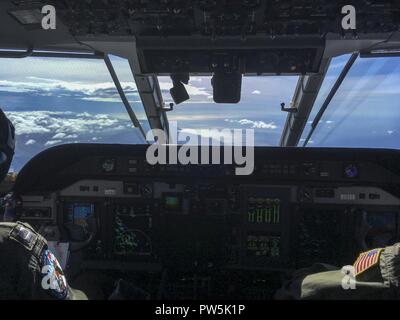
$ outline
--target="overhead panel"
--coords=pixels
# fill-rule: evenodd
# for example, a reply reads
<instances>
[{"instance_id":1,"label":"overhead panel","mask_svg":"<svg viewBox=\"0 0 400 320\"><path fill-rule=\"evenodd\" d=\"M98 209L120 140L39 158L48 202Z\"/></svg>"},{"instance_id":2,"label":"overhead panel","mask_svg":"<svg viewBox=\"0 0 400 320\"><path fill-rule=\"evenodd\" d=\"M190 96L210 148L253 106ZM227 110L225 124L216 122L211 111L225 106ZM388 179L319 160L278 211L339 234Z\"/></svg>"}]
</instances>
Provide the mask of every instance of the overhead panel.
<instances>
[{"instance_id":1,"label":"overhead panel","mask_svg":"<svg viewBox=\"0 0 400 320\"><path fill-rule=\"evenodd\" d=\"M56 6L58 14L74 36L79 37L107 36L115 37L134 36L136 40L141 74L166 74L182 72L211 74L222 64L229 63L229 67L244 74L293 74L302 75L319 73L324 50L326 35L331 34L344 38L362 41L366 35L377 34L387 34L398 31L400 19L400 2L392 0L327 1L313 0L223 0L219 1L201 0L184 1L180 0L102 0L98 1L84 0L48 1ZM346 5L353 5L357 11L357 30L344 30L342 26L342 8Z\"/></svg>"}]
</instances>

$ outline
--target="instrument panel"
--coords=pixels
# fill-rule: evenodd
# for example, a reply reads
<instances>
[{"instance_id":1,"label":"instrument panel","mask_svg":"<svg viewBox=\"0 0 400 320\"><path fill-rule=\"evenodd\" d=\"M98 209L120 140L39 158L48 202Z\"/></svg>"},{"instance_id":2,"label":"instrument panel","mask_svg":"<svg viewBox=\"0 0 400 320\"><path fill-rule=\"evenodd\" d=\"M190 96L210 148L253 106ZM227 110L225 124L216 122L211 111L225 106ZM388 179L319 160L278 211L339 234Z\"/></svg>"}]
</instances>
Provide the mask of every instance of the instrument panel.
<instances>
[{"instance_id":1,"label":"instrument panel","mask_svg":"<svg viewBox=\"0 0 400 320\"><path fill-rule=\"evenodd\" d=\"M320 261L339 266L353 261L360 250L389 244L398 241L400 233L399 169L396 165L397 151L346 150L281 148L256 148L255 170L251 176L235 176L231 165L187 166L151 166L145 163L143 146L110 146L68 145L50 149L39 155L26 166L19 176L16 186L23 198L23 205L19 210L20 218L33 224L47 239L70 243L71 255L80 254L79 266L84 269L109 270L138 273L161 273L167 270L172 273L170 281L180 288L182 278L190 280L194 276L213 283L211 293L207 290L206 297L216 296L218 279L237 275L254 290L250 295L263 296L253 284L259 281L276 281L277 275ZM36 172L43 163L51 164L51 180L35 178ZM81 150L70 155L71 148ZM359 230L368 230L361 238ZM182 295L174 291L176 299Z\"/></svg>"}]
</instances>

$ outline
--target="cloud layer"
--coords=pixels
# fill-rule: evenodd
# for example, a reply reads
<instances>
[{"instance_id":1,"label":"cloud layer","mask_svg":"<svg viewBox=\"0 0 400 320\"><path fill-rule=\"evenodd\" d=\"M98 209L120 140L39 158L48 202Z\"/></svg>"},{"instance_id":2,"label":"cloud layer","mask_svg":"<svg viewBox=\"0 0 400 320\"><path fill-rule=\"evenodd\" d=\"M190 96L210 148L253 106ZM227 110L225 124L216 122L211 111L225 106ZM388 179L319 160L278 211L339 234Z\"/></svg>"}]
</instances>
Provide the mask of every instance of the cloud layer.
<instances>
[{"instance_id":1,"label":"cloud layer","mask_svg":"<svg viewBox=\"0 0 400 320\"><path fill-rule=\"evenodd\" d=\"M253 129L269 129L273 130L278 128L278 126L273 122L271 122L267 123L263 121L256 121L247 119L233 120L229 119L225 119L226 122L235 123L240 124L240 125L249 127Z\"/></svg>"},{"instance_id":2,"label":"cloud layer","mask_svg":"<svg viewBox=\"0 0 400 320\"><path fill-rule=\"evenodd\" d=\"M39 111L33 111L15 112L5 112L14 125L16 130L16 153L13 164L14 170L19 170L22 165L31 157L45 149L59 144L83 142L92 143L143 143L144 139L140 135L137 129L134 129L129 119L117 117L113 115L69 112Z\"/></svg>"}]
</instances>

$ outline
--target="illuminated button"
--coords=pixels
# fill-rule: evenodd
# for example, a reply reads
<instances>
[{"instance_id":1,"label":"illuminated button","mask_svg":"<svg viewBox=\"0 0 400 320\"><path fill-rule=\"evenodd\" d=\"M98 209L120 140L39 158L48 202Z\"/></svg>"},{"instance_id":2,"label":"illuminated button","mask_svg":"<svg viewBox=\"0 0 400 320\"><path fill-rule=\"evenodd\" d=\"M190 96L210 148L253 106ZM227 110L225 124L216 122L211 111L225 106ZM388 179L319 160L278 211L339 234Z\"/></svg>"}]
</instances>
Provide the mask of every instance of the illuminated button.
<instances>
[{"instance_id":1,"label":"illuminated button","mask_svg":"<svg viewBox=\"0 0 400 320\"><path fill-rule=\"evenodd\" d=\"M108 196L116 195L117 191L116 193L116 189L105 189L104 192L105 195L110 195Z\"/></svg>"},{"instance_id":2,"label":"illuminated button","mask_svg":"<svg viewBox=\"0 0 400 320\"><path fill-rule=\"evenodd\" d=\"M356 195L354 194L340 194L340 200L347 201L352 201L356 199Z\"/></svg>"}]
</instances>

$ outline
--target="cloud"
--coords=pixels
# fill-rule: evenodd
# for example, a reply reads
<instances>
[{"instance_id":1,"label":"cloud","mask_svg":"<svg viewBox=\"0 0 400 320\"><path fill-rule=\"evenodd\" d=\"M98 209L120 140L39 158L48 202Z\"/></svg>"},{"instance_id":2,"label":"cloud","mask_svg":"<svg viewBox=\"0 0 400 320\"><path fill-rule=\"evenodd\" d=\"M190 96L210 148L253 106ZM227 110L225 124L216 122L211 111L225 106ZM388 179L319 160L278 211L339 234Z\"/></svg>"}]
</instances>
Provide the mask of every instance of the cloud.
<instances>
[{"instance_id":1,"label":"cloud","mask_svg":"<svg viewBox=\"0 0 400 320\"><path fill-rule=\"evenodd\" d=\"M188 85L184 85L190 97L191 96L207 97L211 95L212 97L212 92L211 88L199 87L193 85L189 83ZM172 82L167 80L163 78L160 78L159 83L160 89L165 93L169 94L169 91L172 87ZM202 82L197 80L196 78L196 82Z\"/></svg>"},{"instance_id":2,"label":"cloud","mask_svg":"<svg viewBox=\"0 0 400 320\"><path fill-rule=\"evenodd\" d=\"M237 123L244 126L249 126L250 128L259 129L269 129L274 130L272 129L276 129L279 127L273 122L271 122L267 123L263 121L255 121L246 119L236 120L229 119L225 119L226 122L235 123Z\"/></svg>"},{"instance_id":3,"label":"cloud","mask_svg":"<svg viewBox=\"0 0 400 320\"><path fill-rule=\"evenodd\" d=\"M32 139L28 139L30 140L26 141L25 145L28 146L28 145L32 145L36 143L36 140Z\"/></svg>"},{"instance_id":4,"label":"cloud","mask_svg":"<svg viewBox=\"0 0 400 320\"><path fill-rule=\"evenodd\" d=\"M89 97L85 97L81 99L86 101L101 102L107 102L116 103L120 103L122 102L120 97Z\"/></svg>"},{"instance_id":5,"label":"cloud","mask_svg":"<svg viewBox=\"0 0 400 320\"><path fill-rule=\"evenodd\" d=\"M54 145L59 144L63 141L61 140L49 140L51 141L47 141L45 144L45 146L50 146Z\"/></svg>"},{"instance_id":6,"label":"cloud","mask_svg":"<svg viewBox=\"0 0 400 320\"><path fill-rule=\"evenodd\" d=\"M305 138L301 138L299 141L299 145L303 145L306 140ZM308 144L314 144L314 140L310 139L308 142Z\"/></svg>"},{"instance_id":7,"label":"cloud","mask_svg":"<svg viewBox=\"0 0 400 320\"><path fill-rule=\"evenodd\" d=\"M202 82L202 81L204 77L201 77L193 76L191 77L190 78L190 82Z\"/></svg>"},{"instance_id":8,"label":"cloud","mask_svg":"<svg viewBox=\"0 0 400 320\"><path fill-rule=\"evenodd\" d=\"M187 91L190 97L191 96L204 96L208 97L211 95L212 97L210 90L205 89L207 88L198 87L191 85L185 85Z\"/></svg>"},{"instance_id":9,"label":"cloud","mask_svg":"<svg viewBox=\"0 0 400 320\"><path fill-rule=\"evenodd\" d=\"M141 144L146 142L140 134L139 130L135 129L129 119L117 114L94 114L86 112L80 113L76 112L34 111L6 111L7 116L13 123L16 129L16 153L13 160L13 166L14 170L19 171L24 164L35 155L47 148L57 145L71 143L137 143Z\"/></svg>"},{"instance_id":10,"label":"cloud","mask_svg":"<svg viewBox=\"0 0 400 320\"><path fill-rule=\"evenodd\" d=\"M78 135L76 134L67 134L63 132L60 132L56 134L51 138L56 140L59 139L77 139L78 137Z\"/></svg>"},{"instance_id":11,"label":"cloud","mask_svg":"<svg viewBox=\"0 0 400 320\"><path fill-rule=\"evenodd\" d=\"M66 135L66 134L61 132L59 133L58 133L51 138L55 139L63 139Z\"/></svg>"},{"instance_id":12,"label":"cloud","mask_svg":"<svg viewBox=\"0 0 400 320\"><path fill-rule=\"evenodd\" d=\"M0 80L0 91L8 91L13 90L13 92L33 92L39 91L40 92L48 92L46 93L56 92L60 90L83 93L87 95L93 95L97 91L113 89L116 93L116 89L113 82L94 82L86 83L70 81L66 81L55 79L45 79L29 77L28 78L29 81L18 81ZM124 82L120 84L125 88L128 89L136 88L135 84L132 82Z\"/></svg>"},{"instance_id":13,"label":"cloud","mask_svg":"<svg viewBox=\"0 0 400 320\"><path fill-rule=\"evenodd\" d=\"M23 94L30 94L45 97L69 97L86 101L108 103L122 103L118 93L113 82L86 82L72 81L67 81L56 79L36 77L26 77L18 81L8 80L0 80L0 92L16 93ZM212 92L211 88L205 88L190 84L185 86L187 91L191 98L191 101L205 101L209 102L208 98L212 97ZM130 103L141 103L138 91L135 82L120 82ZM171 81L161 80L159 83L162 94L167 101L172 101L169 91L172 86ZM201 84L200 79L195 79L195 84Z\"/></svg>"},{"instance_id":14,"label":"cloud","mask_svg":"<svg viewBox=\"0 0 400 320\"><path fill-rule=\"evenodd\" d=\"M254 90L253 92L252 90L252 94L260 95L261 93L262 92L258 90Z\"/></svg>"},{"instance_id":15,"label":"cloud","mask_svg":"<svg viewBox=\"0 0 400 320\"><path fill-rule=\"evenodd\" d=\"M219 142L222 145L236 145L240 144L242 140L242 136L238 136L234 134L233 130L227 129L202 129L182 128L179 132L179 137L184 137L189 134L194 140L190 140L191 143L187 142L185 144L198 143L204 142L198 138L204 139L205 138L211 145L213 140L218 146ZM179 143L185 143L185 141L179 141Z\"/></svg>"},{"instance_id":16,"label":"cloud","mask_svg":"<svg viewBox=\"0 0 400 320\"><path fill-rule=\"evenodd\" d=\"M5 112L9 118L13 123L15 127L17 136L28 135L41 135L45 134L51 138L50 141L57 140L75 139L80 136L89 134L93 136L94 134L106 131L113 132L127 129L132 127L130 120L118 118L115 116L104 114L76 113L70 112L36 111L25 112L13 112Z\"/></svg>"}]
</instances>

